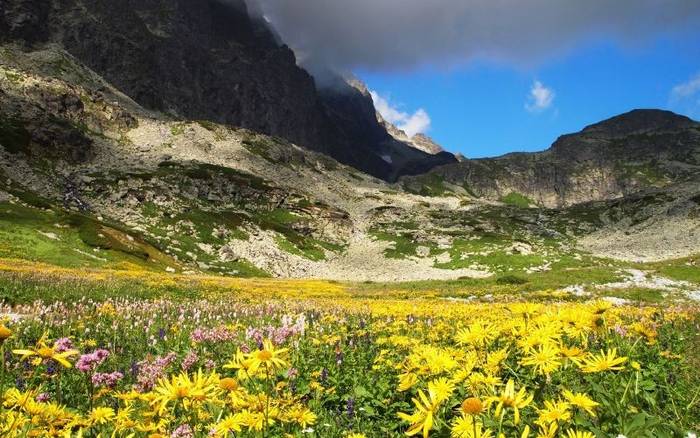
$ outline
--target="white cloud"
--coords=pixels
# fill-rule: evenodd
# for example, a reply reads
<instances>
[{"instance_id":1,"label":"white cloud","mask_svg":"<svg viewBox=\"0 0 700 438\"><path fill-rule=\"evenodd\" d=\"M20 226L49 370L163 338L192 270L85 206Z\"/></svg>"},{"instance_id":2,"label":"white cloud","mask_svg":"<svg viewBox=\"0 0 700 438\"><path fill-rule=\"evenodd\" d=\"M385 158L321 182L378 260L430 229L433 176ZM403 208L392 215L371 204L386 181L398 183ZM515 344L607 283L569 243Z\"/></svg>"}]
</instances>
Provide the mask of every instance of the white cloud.
<instances>
[{"instance_id":1,"label":"white cloud","mask_svg":"<svg viewBox=\"0 0 700 438\"><path fill-rule=\"evenodd\" d=\"M541 112L549 108L552 104L556 95L553 89L547 87L537 80L532 84L525 108L530 112L534 113Z\"/></svg>"},{"instance_id":2,"label":"white cloud","mask_svg":"<svg viewBox=\"0 0 700 438\"><path fill-rule=\"evenodd\" d=\"M671 91L671 99L677 101L678 101L695 96L696 94L700 94L700 73L699 73L689 80L685 82L675 86Z\"/></svg>"},{"instance_id":3,"label":"white cloud","mask_svg":"<svg viewBox=\"0 0 700 438\"><path fill-rule=\"evenodd\" d=\"M406 133L409 139L419 133L425 133L431 128L431 119L427 112L422 107L412 114L410 114L400 110L395 106L386 98L373 91L369 91L376 109L386 121L393 124Z\"/></svg>"},{"instance_id":4,"label":"white cloud","mask_svg":"<svg viewBox=\"0 0 700 438\"><path fill-rule=\"evenodd\" d=\"M700 119L700 72L688 80L673 87L670 92L669 105L674 111L682 113L696 119Z\"/></svg>"}]
</instances>

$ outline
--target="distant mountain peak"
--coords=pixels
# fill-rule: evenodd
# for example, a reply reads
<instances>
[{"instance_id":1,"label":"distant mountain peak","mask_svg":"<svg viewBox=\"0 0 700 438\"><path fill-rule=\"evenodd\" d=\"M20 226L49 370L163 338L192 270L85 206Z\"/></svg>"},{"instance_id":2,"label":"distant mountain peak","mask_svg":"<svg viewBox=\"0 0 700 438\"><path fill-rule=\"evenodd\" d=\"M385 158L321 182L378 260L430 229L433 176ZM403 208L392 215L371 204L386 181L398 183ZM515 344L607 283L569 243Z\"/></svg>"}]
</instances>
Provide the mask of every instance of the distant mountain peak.
<instances>
[{"instance_id":1,"label":"distant mountain peak","mask_svg":"<svg viewBox=\"0 0 700 438\"><path fill-rule=\"evenodd\" d=\"M588 134L610 136L617 137L653 131L674 131L691 127L699 124L686 116L679 115L670 111L655 109L636 109L631 111L585 127L582 131L583 134Z\"/></svg>"}]
</instances>

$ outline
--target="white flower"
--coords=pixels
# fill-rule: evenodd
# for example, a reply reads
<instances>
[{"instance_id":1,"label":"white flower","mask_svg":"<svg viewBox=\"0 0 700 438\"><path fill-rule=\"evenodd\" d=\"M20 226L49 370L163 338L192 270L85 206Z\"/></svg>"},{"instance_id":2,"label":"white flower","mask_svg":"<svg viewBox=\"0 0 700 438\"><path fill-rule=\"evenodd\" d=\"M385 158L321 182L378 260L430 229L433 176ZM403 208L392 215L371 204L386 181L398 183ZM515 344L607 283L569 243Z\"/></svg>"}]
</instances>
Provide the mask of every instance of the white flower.
<instances>
[{"instance_id":1,"label":"white flower","mask_svg":"<svg viewBox=\"0 0 700 438\"><path fill-rule=\"evenodd\" d=\"M627 438L626 436L622 434L618 434L616 438Z\"/></svg>"},{"instance_id":2,"label":"white flower","mask_svg":"<svg viewBox=\"0 0 700 438\"><path fill-rule=\"evenodd\" d=\"M697 438L697 435L695 433L689 432L688 431L686 438Z\"/></svg>"}]
</instances>

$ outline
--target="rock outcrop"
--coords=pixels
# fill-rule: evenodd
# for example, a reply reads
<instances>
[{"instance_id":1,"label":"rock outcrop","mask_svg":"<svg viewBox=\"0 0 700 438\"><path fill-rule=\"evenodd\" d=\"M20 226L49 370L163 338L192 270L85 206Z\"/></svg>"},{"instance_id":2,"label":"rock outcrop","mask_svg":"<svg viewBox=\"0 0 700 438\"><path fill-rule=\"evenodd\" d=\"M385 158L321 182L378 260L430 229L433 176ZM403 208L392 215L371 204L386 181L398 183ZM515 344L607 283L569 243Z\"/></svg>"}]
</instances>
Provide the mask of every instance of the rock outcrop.
<instances>
[{"instance_id":1,"label":"rock outcrop","mask_svg":"<svg viewBox=\"0 0 700 438\"><path fill-rule=\"evenodd\" d=\"M193 120L207 120L246 128L257 132L280 137L313 150L325 153L344 163L381 178L388 179L456 161L450 154L435 156L405 152L410 146L400 143L386 146L394 140L374 118L374 109L370 99L350 87L318 89L313 77L297 65L293 51L280 42L265 20L250 14L244 0L122 0L118 2L103 0L58 0L51 2L35 0L5 0L0 5L0 42L14 42L33 48L48 44L57 44L144 107L178 118ZM397 156L410 156L409 160L385 160L386 148L394 150Z\"/></svg>"},{"instance_id":2,"label":"rock outcrop","mask_svg":"<svg viewBox=\"0 0 700 438\"><path fill-rule=\"evenodd\" d=\"M700 123L668 111L654 110L635 110L587 127L578 133L561 136L547 151L535 153L514 153L495 158L468 160L434 169L431 174L455 185L460 186L473 195L493 199L501 199L513 193L525 196L537 204L548 207L563 207L585 202L614 199L651 188L661 187L688 180L698 180L700 173ZM411 185L416 181L408 176L404 184Z\"/></svg>"}]
</instances>

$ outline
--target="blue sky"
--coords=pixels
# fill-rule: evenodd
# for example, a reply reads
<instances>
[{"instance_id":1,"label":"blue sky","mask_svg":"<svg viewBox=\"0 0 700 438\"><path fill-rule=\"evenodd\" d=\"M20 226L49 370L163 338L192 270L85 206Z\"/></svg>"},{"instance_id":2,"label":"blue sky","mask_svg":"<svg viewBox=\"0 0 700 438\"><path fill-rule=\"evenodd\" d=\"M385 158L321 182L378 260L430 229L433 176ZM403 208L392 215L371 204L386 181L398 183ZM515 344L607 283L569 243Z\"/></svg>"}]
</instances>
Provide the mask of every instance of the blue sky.
<instances>
[{"instance_id":1,"label":"blue sky","mask_svg":"<svg viewBox=\"0 0 700 438\"><path fill-rule=\"evenodd\" d=\"M679 33L657 35L651 40L626 46L606 39L579 44L563 53L544 58L529 66L519 63L476 61L448 69L423 68L386 72L359 69L354 73L405 118L422 109L430 118L429 135L451 152L459 152L471 158L499 155L515 151L534 151L546 149L561 134L578 131L587 125L635 108L663 108L700 119L700 30L689 30ZM530 94L537 81L540 85L539 106Z\"/></svg>"}]
</instances>

